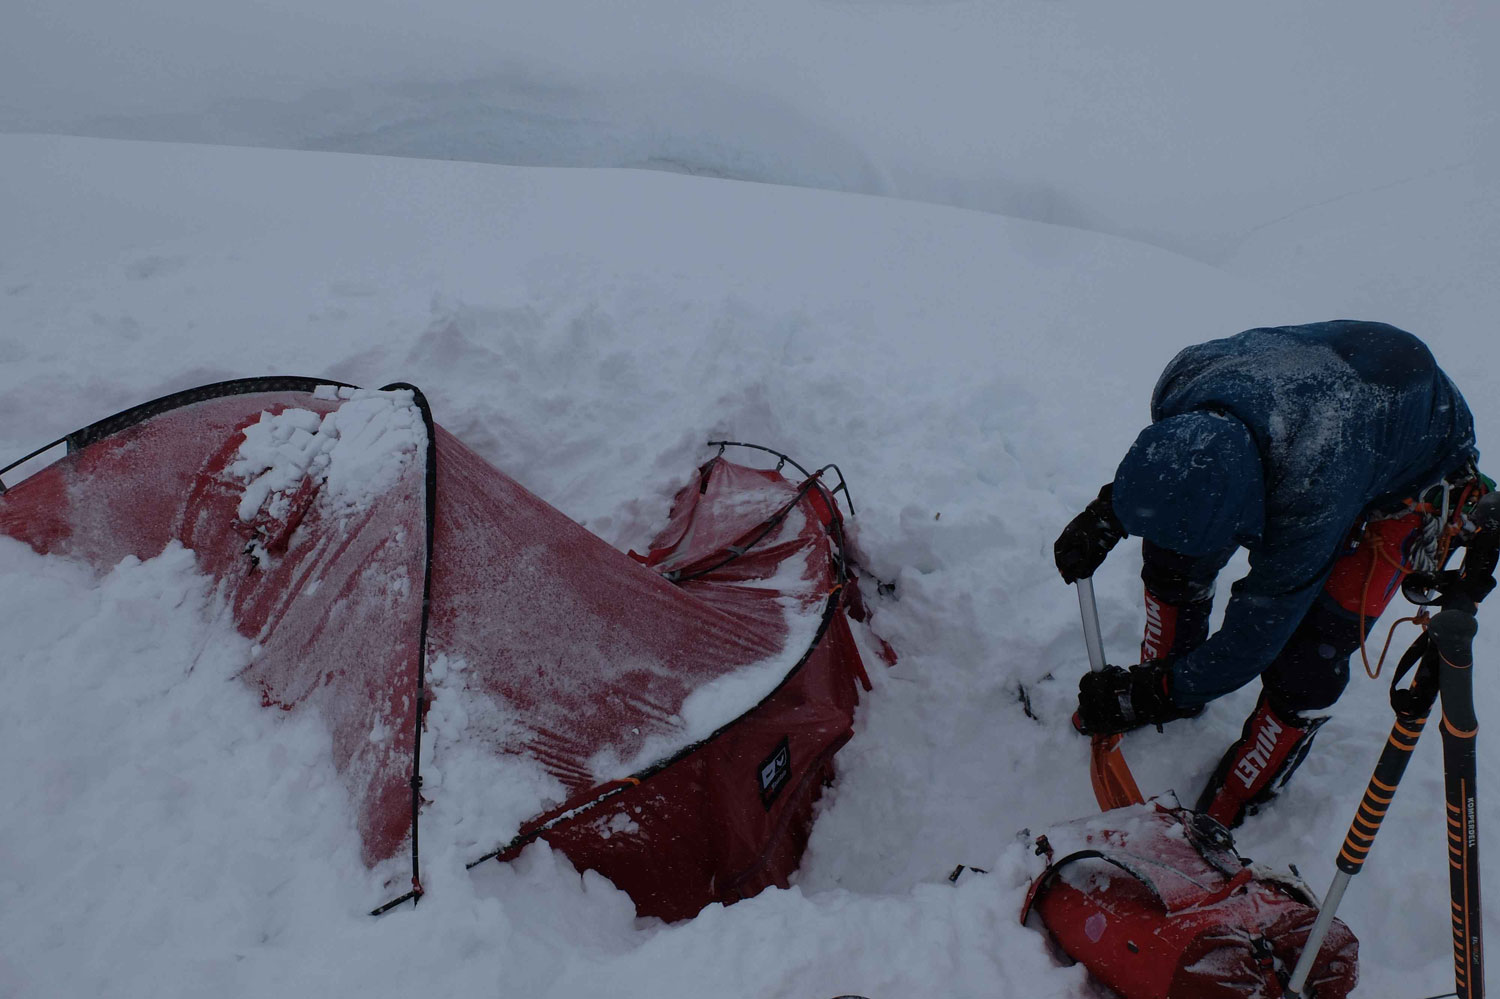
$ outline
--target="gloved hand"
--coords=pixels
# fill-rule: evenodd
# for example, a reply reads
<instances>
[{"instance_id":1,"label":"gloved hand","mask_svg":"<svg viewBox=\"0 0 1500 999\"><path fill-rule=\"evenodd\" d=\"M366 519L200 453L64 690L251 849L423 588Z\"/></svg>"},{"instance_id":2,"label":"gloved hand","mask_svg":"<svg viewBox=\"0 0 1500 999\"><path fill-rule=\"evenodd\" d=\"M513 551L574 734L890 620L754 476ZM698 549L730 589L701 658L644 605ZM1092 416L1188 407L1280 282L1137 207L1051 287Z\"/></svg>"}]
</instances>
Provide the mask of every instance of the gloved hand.
<instances>
[{"instance_id":1,"label":"gloved hand","mask_svg":"<svg viewBox=\"0 0 1500 999\"><path fill-rule=\"evenodd\" d=\"M1164 722L1196 714L1198 710L1178 708L1172 700L1170 689L1170 663L1166 660L1154 660L1127 669L1107 665L1102 671L1085 673L1079 681L1079 699L1075 725L1082 734L1092 735L1124 732L1147 725L1161 726Z\"/></svg>"},{"instance_id":2,"label":"gloved hand","mask_svg":"<svg viewBox=\"0 0 1500 999\"><path fill-rule=\"evenodd\" d=\"M1065 583L1074 583L1079 579L1090 578L1111 550L1127 533L1115 515L1112 506L1112 482L1102 487L1097 497L1065 527L1054 544L1055 563Z\"/></svg>"}]
</instances>

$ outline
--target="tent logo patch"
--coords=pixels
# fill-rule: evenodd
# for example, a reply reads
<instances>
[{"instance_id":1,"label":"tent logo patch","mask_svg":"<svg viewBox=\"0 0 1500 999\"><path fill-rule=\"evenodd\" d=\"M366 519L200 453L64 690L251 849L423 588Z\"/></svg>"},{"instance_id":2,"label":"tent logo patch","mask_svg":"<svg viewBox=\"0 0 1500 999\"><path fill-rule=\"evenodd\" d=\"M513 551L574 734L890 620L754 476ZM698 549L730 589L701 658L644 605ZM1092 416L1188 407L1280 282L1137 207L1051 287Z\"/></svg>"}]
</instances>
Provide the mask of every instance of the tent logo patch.
<instances>
[{"instance_id":1,"label":"tent logo patch","mask_svg":"<svg viewBox=\"0 0 1500 999\"><path fill-rule=\"evenodd\" d=\"M788 736L783 738L775 751L759 765L758 780L761 802L768 811L790 778L790 753Z\"/></svg>"}]
</instances>

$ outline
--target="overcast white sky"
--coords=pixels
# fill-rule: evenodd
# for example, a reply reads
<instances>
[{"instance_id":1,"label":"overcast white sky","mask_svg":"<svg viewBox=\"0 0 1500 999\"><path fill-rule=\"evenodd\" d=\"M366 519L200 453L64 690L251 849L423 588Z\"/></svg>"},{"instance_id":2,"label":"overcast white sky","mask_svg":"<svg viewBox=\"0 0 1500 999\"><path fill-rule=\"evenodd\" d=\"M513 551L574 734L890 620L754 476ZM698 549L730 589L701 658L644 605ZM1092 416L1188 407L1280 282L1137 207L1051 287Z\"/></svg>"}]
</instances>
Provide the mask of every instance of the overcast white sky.
<instances>
[{"instance_id":1,"label":"overcast white sky","mask_svg":"<svg viewBox=\"0 0 1500 999\"><path fill-rule=\"evenodd\" d=\"M1253 228L1327 200L1475 162L1494 135L1496 91L1483 57L1495 51L1494 13L1478 0L1420 3L1397 0L1227 4L1032 0L987 3L729 2L563 0L541 4L447 0L423 4L337 1L225 3L12 0L0 40L0 129L333 149L539 165L642 165L938 201L1132 236L1218 262Z\"/></svg>"}]
</instances>

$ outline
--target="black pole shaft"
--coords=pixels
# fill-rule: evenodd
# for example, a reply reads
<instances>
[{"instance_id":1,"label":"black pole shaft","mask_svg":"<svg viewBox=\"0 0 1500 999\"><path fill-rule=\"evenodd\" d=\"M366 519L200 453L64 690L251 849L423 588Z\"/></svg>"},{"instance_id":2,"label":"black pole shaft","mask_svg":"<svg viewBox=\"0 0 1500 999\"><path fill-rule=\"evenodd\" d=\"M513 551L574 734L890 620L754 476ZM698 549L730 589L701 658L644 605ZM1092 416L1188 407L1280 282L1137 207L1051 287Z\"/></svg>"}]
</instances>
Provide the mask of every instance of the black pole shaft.
<instances>
[{"instance_id":1,"label":"black pole shaft","mask_svg":"<svg viewBox=\"0 0 1500 999\"><path fill-rule=\"evenodd\" d=\"M1472 601L1457 600L1434 618L1428 628L1439 653L1445 783L1456 994L1461 999L1482 999L1484 992L1482 921L1476 769L1476 740L1478 725L1473 698L1472 644L1477 628Z\"/></svg>"}]
</instances>

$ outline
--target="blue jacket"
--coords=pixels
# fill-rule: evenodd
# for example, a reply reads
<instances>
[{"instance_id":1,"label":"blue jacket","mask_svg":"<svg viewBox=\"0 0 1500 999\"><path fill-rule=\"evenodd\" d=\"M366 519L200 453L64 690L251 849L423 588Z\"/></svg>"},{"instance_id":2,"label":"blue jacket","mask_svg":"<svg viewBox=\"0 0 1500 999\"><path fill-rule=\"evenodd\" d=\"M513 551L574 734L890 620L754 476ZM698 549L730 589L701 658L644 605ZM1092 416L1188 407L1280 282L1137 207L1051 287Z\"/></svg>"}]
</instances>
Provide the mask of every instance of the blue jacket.
<instances>
[{"instance_id":1,"label":"blue jacket","mask_svg":"<svg viewBox=\"0 0 1500 999\"><path fill-rule=\"evenodd\" d=\"M1338 321L1301 326L1255 329L1185 349L1167 366L1152 395L1152 423L1122 462L1115 479L1113 506L1128 532L1222 567L1238 545L1250 551L1250 573L1234 585L1222 627L1205 644L1173 664L1172 695L1180 706L1196 706L1246 684L1271 664L1319 594L1351 530L1367 513L1392 507L1477 457L1472 416L1461 395L1419 339L1388 324Z\"/></svg>"}]
</instances>

